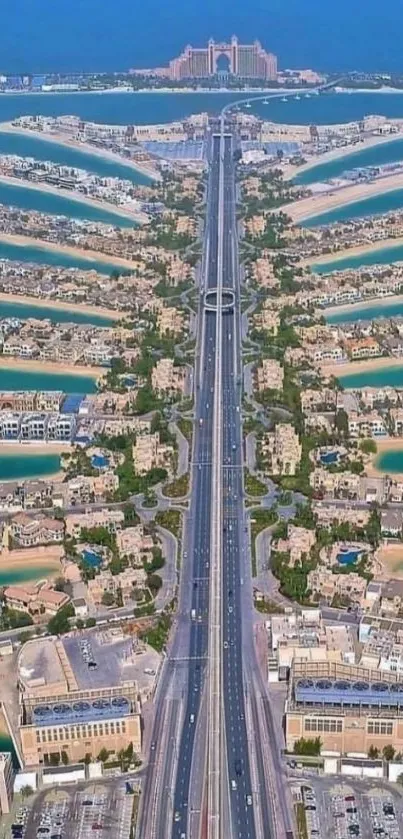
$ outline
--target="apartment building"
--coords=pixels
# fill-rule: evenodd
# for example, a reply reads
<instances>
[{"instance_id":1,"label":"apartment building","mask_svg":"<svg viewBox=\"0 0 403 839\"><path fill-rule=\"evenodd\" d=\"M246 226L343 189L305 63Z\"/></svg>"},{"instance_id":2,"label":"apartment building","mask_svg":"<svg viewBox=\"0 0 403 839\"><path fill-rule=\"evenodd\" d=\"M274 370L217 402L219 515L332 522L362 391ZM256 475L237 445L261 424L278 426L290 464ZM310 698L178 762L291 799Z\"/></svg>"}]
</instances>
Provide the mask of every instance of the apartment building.
<instances>
[{"instance_id":1,"label":"apartment building","mask_svg":"<svg viewBox=\"0 0 403 839\"><path fill-rule=\"evenodd\" d=\"M299 438L292 425L280 423L276 425L274 432L265 434L262 443L262 452L264 456L268 456L269 463L268 468L270 474L277 475L295 475L298 469L301 460L302 448Z\"/></svg>"},{"instance_id":2,"label":"apartment building","mask_svg":"<svg viewBox=\"0 0 403 839\"><path fill-rule=\"evenodd\" d=\"M306 528L293 525L288 525L287 538L278 540L276 548L279 552L287 552L290 556L290 564L293 565L304 557L307 558L316 541L315 531Z\"/></svg>"},{"instance_id":3,"label":"apartment building","mask_svg":"<svg viewBox=\"0 0 403 839\"><path fill-rule=\"evenodd\" d=\"M181 335L184 329L184 315L178 308L165 306L159 312L157 318L157 326L158 330L161 335L169 335L177 337Z\"/></svg>"},{"instance_id":4,"label":"apartment building","mask_svg":"<svg viewBox=\"0 0 403 839\"><path fill-rule=\"evenodd\" d=\"M260 391L269 390L267 389L280 391L283 389L284 375L284 370L280 363L274 359L263 359L261 364L256 369L256 377L257 389Z\"/></svg>"},{"instance_id":5,"label":"apartment building","mask_svg":"<svg viewBox=\"0 0 403 839\"><path fill-rule=\"evenodd\" d=\"M124 515L123 511L114 509L104 509L100 510L92 510L86 513L70 513L65 516L65 525L66 535L76 538L80 538L82 529L91 529L101 527L108 529L111 533L115 533L122 527L124 520Z\"/></svg>"},{"instance_id":6,"label":"apartment building","mask_svg":"<svg viewBox=\"0 0 403 839\"><path fill-rule=\"evenodd\" d=\"M147 574L143 568L132 568L130 567L118 574L114 575L107 569L103 570L92 579L88 581L87 586L88 597L94 605L101 605L104 593L112 594L115 598L120 595L124 605L126 605L134 600L133 589L141 589L145 587L147 578Z\"/></svg>"},{"instance_id":7,"label":"apartment building","mask_svg":"<svg viewBox=\"0 0 403 839\"><path fill-rule=\"evenodd\" d=\"M152 371L152 388L158 394L164 394L170 396L185 392L186 370L184 366L175 366L173 360L168 358L157 360L157 362Z\"/></svg>"},{"instance_id":8,"label":"apartment building","mask_svg":"<svg viewBox=\"0 0 403 839\"><path fill-rule=\"evenodd\" d=\"M160 443L159 431L153 434L145 434L137 437L136 441L132 448L134 469L137 474L143 475L150 471L153 467L159 467L167 469L170 465L173 454L173 447L165 444Z\"/></svg>"},{"instance_id":9,"label":"apartment building","mask_svg":"<svg viewBox=\"0 0 403 839\"><path fill-rule=\"evenodd\" d=\"M347 574L336 574L327 569L319 568L308 572L307 585L308 589L314 594L331 603L335 595L353 602L361 604L365 597L367 582L365 579L354 572Z\"/></svg>"}]
</instances>

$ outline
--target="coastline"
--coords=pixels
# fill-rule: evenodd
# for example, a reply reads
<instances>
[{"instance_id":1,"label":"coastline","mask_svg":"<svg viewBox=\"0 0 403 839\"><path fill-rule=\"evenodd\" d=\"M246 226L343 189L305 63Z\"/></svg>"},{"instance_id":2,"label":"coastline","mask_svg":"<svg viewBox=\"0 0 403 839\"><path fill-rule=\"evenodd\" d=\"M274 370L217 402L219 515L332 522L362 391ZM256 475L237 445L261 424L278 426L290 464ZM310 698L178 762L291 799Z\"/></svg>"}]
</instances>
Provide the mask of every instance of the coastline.
<instances>
[{"instance_id":1,"label":"coastline","mask_svg":"<svg viewBox=\"0 0 403 839\"><path fill-rule=\"evenodd\" d=\"M1 356L1 367L28 372L34 372L39 373L41 372L52 373L56 375L74 375L87 377L91 377L97 379L106 372L106 368L91 366L65 364L58 362L42 361L37 359L32 360Z\"/></svg>"},{"instance_id":2,"label":"coastline","mask_svg":"<svg viewBox=\"0 0 403 839\"><path fill-rule=\"evenodd\" d=\"M117 268L121 267L132 272L134 267L131 261L121 257L101 253L93 250L75 247L68 245L55 243L44 240L18 234L11 234L0 232L0 242L29 248L34 247L57 253L62 253L91 262L98 262L115 265ZM95 270L89 266L88 271Z\"/></svg>"},{"instance_id":3,"label":"coastline","mask_svg":"<svg viewBox=\"0 0 403 839\"><path fill-rule=\"evenodd\" d=\"M43 141L75 149L106 160L127 166L127 167L136 171L154 181L161 181L161 176L159 172L144 164L135 162L129 159L124 158L114 152L97 148L87 143L77 141L71 138L67 138L63 135L58 133L49 134L13 126L11 122L0 123L0 133L4 133L17 134L30 137L34 137Z\"/></svg>"},{"instance_id":4,"label":"coastline","mask_svg":"<svg viewBox=\"0 0 403 839\"><path fill-rule=\"evenodd\" d=\"M314 257L314 261L311 259L302 261L301 264L310 266L313 274L314 270L315 265L332 264L350 257L361 256L369 253L380 252L395 247L397 248L403 246L403 237L398 237L394 238L389 238L372 243L355 246L331 253ZM334 271L338 270L335 267Z\"/></svg>"},{"instance_id":5,"label":"coastline","mask_svg":"<svg viewBox=\"0 0 403 839\"><path fill-rule=\"evenodd\" d=\"M376 306L380 309L385 308L389 305L403 303L403 294L399 295L391 295L379 298L378 297L364 300L365 301L337 306L333 306L322 309L317 309L316 314L325 316L331 316L337 314L347 314L367 309Z\"/></svg>"},{"instance_id":6,"label":"coastline","mask_svg":"<svg viewBox=\"0 0 403 839\"><path fill-rule=\"evenodd\" d=\"M35 308L46 308L80 314L80 313L119 320L124 314L116 310L99 307L90 305L66 302L55 300L42 299L23 294L23 295L0 292L0 304L2 302L29 305ZM35 318L35 313L31 316Z\"/></svg>"},{"instance_id":7,"label":"coastline","mask_svg":"<svg viewBox=\"0 0 403 839\"><path fill-rule=\"evenodd\" d=\"M380 135L368 138L353 145L335 149L311 159L301 166L291 166L286 169L284 173L284 179L287 180L294 178L298 175L324 164L352 155L357 154L367 149L399 140L403 140L403 134L399 133L385 136Z\"/></svg>"},{"instance_id":8,"label":"coastline","mask_svg":"<svg viewBox=\"0 0 403 839\"><path fill-rule=\"evenodd\" d=\"M379 468L376 463L382 454L389 452L403 451L403 437L398 438L394 437L395 438L383 439L376 439L377 451L365 468L366 474L370 477L379 477L388 474L387 470ZM403 480L403 472L394 472L390 474L395 478L399 480Z\"/></svg>"},{"instance_id":9,"label":"coastline","mask_svg":"<svg viewBox=\"0 0 403 839\"><path fill-rule=\"evenodd\" d=\"M403 172L398 175L391 175L379 180L368 183L349 186L335 192L314 195L289 204L276 208L276 212L282 211L288 214L294 223L300 223L325 214L332 210L355 204L375 195L382 195L403 189Z\"/></svg>"},{"instance_id":10,"label":"coastline","mask_svg":"<svg viewBox=\"0 0 403 839\"><path fill-rule=\"evenodd\" d=\"M0 184L4 184L19 188L41 192L64 198L105 212L109 212L119 217L130 219L134 225L144 224L148 222L148 217L143 213L120 208L110 202L106 202L91 198L73 190L62 190L49 184L41 183L40 184L29 181L0 174Z\"/></svg>"},{"instance_id":11,"label":"coastline","mask_svg":"<svg viewBox=\"0 0 403 839\"><path fill-rule=\"evenodd\" d=\"M319 369L324 376L333 376L337 378L341 376L351 375L363 373L370 371L380 370L395 367L403 367L403 359L392 357L376 357L376 358L354 361L349 361L341 363L325 363L319 365Z\"/></svg>"}]
</instances>

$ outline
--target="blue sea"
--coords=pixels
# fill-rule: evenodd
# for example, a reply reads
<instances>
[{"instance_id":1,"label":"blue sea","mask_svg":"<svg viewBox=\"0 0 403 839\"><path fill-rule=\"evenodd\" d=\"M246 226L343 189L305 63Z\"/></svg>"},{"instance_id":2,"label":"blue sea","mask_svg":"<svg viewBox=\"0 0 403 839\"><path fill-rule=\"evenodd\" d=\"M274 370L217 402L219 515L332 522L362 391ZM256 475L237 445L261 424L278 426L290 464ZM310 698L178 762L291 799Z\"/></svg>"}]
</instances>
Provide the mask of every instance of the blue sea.
<instances>
[{"instance_id":1,"label":"blue sea","mask_svg":"<svg viewBox=\"0 0 403 839\"><path fill-rule=\"evenodd\" d=\"M403 245L398 245L385 248L379 249L358 255L332 261L329 255L329 262L324 263L312 264L311 268L315 273L323 274L339 270L343 270L349 268L356 268L362 266L368 266L378 264L389 264L393 262L403 261Z\"/></svg>"},{"instance_id":2,"label":"blue sea","mask_svg":"<svg viewBox=\"0 0 403 839\"><path fill-rule=\"evenodd\" d=\"M112 262L106 262L72 256L71 254L60 251L55 251L33 245L9 244L11 243L1 241L1 233L0 236L0 259L4 259L55 266L61 266L71 268L76 268L86 270L95 270L99 272L110 276L113 272L118 271L121 275L127 270Z\"/></svg>"},{"instance_id":3,"label":"blue sea","mask_svg":"<svg viewBox=\"0 0 403 839\"><path fill-rule=\"evenodd\" d=\"M333 324L338 323L356 322L360 320L372 320L381 317L395 317L403 315L403 302L390 301L381 305L374 304L370 306L356 307L352 308L348 311L342 311L327 315L325 310L324 315L327 323Z\"/></svg>"},{"instance_id":4,"label":"blue sea","mask_svg":"<svg viewBox=\"0 0 403 839\"><path fill-rule=\"evenodd\" d=\"M346 204L319 215L314 216L301 223L305 227L310 228L356 218L365 217L386 213L395 210L400 210L403 206L403 189L398 189L384 193L380 193L359 201Z\"/></svg>"},{"instance_id":5,"label":"blue sea","mask_svg":"<svg viewBox=\"0 0 403 839\"><path fill-rule=\"evenodd\" d=\"M61 308L55 308L40 304L36 305L13 301L9 302L4 300L0 300L0 318L15 318L26 319L32 317L40 319L48 319L55 323L62 323L93 324L97 326L109 326L114 322L112 318L80 311Z\"/></svg>"}]
</instances>

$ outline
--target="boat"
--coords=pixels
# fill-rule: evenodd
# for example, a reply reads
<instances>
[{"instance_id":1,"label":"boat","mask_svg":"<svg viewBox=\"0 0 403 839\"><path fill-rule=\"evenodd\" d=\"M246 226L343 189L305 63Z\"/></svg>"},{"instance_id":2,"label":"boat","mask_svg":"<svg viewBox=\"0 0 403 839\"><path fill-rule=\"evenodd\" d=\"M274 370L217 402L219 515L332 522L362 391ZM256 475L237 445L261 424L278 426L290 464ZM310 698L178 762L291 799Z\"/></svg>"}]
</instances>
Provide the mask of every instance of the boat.
<instances>
[{"instance_id":1,"label":"boat","mask_svg":"<svg viewBox=\"0 0 403 839\"><path fill-rule=\"evenodd\" d=\"M295 97L295 100L300 100L301 97L297 94Z\"/></svg>"},{"instance_id":2,"label":"boat","mask_svg":"<svg viewBox=\"0 0 403 839\"><path fill-rule=\"evenodd\" d=\"M305 98L310 98L310 94L308 93L306 93L305 96Z\"/></svg>"},{"instance_id":3,"label":"boat","mask_svg":"<svg viewBox=\"0 0 403 839\"><path fill-rule=\"evenodd\" d=\"M264 99L263 102L264 105L268 105L269 104L269 100L268 99Z\"/></svg>"},{"instance_id":4,"label":"boat","mask_svg":"<svg viewBox=\"0 0 403 839\"><path fill-rule=\"evenodd\" d=\"M251 108L251 103L249 102L247 102L245 107L249 109Z\"/></svg>"},{"instance_id":5,"label":"boat","mask_svg":"<svg viewBox=\"0 0 403 839\"><path fill-rule=\"evenodd\" d=\"M287 102L287 98L285 97L283 97L281 101L286 103Z\"/></svg>"}]
</instances>

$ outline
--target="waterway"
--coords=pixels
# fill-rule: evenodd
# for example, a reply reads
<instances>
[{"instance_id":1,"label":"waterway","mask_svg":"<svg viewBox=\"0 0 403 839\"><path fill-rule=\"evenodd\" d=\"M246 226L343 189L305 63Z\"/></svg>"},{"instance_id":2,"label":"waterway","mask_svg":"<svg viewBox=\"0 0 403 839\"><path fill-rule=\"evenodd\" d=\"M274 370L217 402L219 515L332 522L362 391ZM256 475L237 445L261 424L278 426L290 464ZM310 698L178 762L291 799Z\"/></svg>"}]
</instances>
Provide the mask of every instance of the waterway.
<instances>
[{"instance_id":1,"label":"waterway","mask_svg":"<svg viewBox=\"0 0 403 839\"><path fill-rule=\"evenodd\" d=\"M56 308L19 302L14 301L10 302L0 299L0 318L15 318L26 319L30 318L47 319L55 323L93 324L97 326L108 326L115 322L113 318L107 317L86 312L79 312L65 308Z\"/></svg>"},{"instance_id":2,"label":"waterway","mask_svg":"<svg viewBox=\"0 0 403 839\"><path fill-rule=\"evenodd\" d=\"M346 204L319 215L314 216L300 223L302 226L311 228L352 219L384 214L396 210L401 210L403 207L403 188L371 196L365 199Z\"/></svg>"},{"instance_id":3,"label":"waterway","mask_svg":"<svg viewBox=\"0 0 403 839\"><path fill-rule=\"evenodd\" d=\"M340 375L337 377L344 388L355 389L366 387L376 387L380 388L388 386L391 387L403 387L403 361L401 366L397 366L381 369L369 369L360 373Z\"/></svg>"},{"instance_id":4,"label":"waterway","mask_svg":"<svg viewBox=\"0 0 403 839\"><path fill-rule=\"evenodd\" d=\"M403 140L399 139L382 145L362 149L359 144L355 147L355 151L335 160L319 164L298 175L294 180L295 183L308 185L316 182L320 182L339 177L345 172L352 169L373 166L378 166L402 160L403 158Z\"/></svg>"},{"instance_id":5,"label":"waterway","mask_svg":"<svg viewBox=\"0 0 403 839\"><path fill-rule=\"evenodd\" d=\"M130 166L103 158L79 149L67 147L58 143L46 141L35 135L20 135L13 133L0 132L0 154L9 154L24 157L32 157L38 160L51 161L58 164L84 169L102 177L115 177L128 180L136 184L150 184L150 179Z\"/></svg>"},{"instance_id":6,"label":"waterway","mask_svg":"<svg viewBox=\"0 0 403 839\"><path fill-rule=\"evenodd\" d=\"M342 323L354 322L362 320L373 320L377 318L399 316L403 315L403 301L397 302L390 302L388 303L382 302L382 306L375 303L371 306L355 307L349 311L344 310L327 315L325 310L324 315L327 323L333 324Z\"/></svg>"},{"instance_id":7,"label":"waterway","mask_svg":"<svg viewBox=\"0 0 403 839\"><path fill-rule=\"evenodd\" d=\"M8 368L1 369L0 364L0 391L7 390L25 391L28 390L58 390L68 393L86 394L96 392L96 379L90 376L47 372L43 371L19 370Z\"/></svg>"},{"instance_id":8,"label":"waterway","mask_svg":"<svg viewBox=\"0 0 403 839\"><path fill-rule=\"evenodd\" d=\"M4 259L34 264L41 264L51 266L59 266L69 268L75 268L89 271L93 270L109 276L114 272L118 271L120 275L131 272L116 263L75 256L62 251L51 250L34 245L16 244L11 244L8 242L3 242L0 237L0 259Z\"/></svg>"},{"instance_id":9,"label":"waterway","mask_svg":"<svg viewBox=\"0 0 403 839\"><path fill-rule=\"evenodd\" d=\"M392 474L403 473L403 442L402 444L402 450L385 451L380 453L375 459L374 466L385 474Z\"/></svg>"},{"instance_id":10,"label":"waterway","mask_svg":"<svg viewBox=\"0 0 403 839\"><path fill-rule=\"evenodd\" d=\"M349 268L357 268L361 266L369 266L379 264L389 264L394 262L403 261L403 246L401 244L374 251L365 252L360 255L352 256L337 260L317 264L313 263L310 269L319 274L325 274L334 271L340 271Z\"/></svg>"},{"instance_id":11,"label":"waterway","mask_svg":"<svg viewBox=\"0 0 403 839\"><path fill-rule=\"evenodd\" d=\"M249 96L254 97L262 94L228 93L102 93L20 94L0 95L0 122L9 121L25 114L56 116L64 114L75 114L86 120L103 123L126 124L153 124L181 120L193 114L204 112L216 114L227 104ZM368 114L380 114L389 117L403 117L403 95L399 93L393 94L365 93L343 94L328 93L307 98L302 93L300 99L290 98L284 103L280 98L271 100L264 106L262 101L254 103L248 112L268 120L290 124L328 124L343 123L361 119Z\"/></svg>"},{"instance_id":12,"label":"waterway","mask_svg":"<svg viewBox=\"0 0 403 839\"><path fill-rule=\"evenodd\" d=\"M27 446L21 446L21 454L7 453L3 446L0 455L0 481L28 479L53 475L60 471L61 465L60 455L53 453L30 454Z\"/></svg>"},{"instance_id":13,"label":"waterway","mask_svg":"<svg viewBox=\"0 0 403 839\"><path fill-rule=\"evenodd\" d=\"M40 564L28 563L25 565L16 564L16 568L12 568L12 559L7 569L0 566L0 587L37 581L45 579L55 575L60 569L60 565L56 560L55 563Z\"/></svg>"},{"instance_id":14,"label":"waterway","mask_svg":"<svg viewBox=\"0 0 403 839\"><path fill-rule=\"evenodd\" d=\"M94 206L67 198L63 195L59 195L23 186L15 186L0 181L0 203L26 210L34 210L52 215L62 215L72 218L85 219L97 222L101 222L118 227L132 227L136 226L131 218L122 216L112 211L104 210Z\"/></svg>"}]
</instances>

